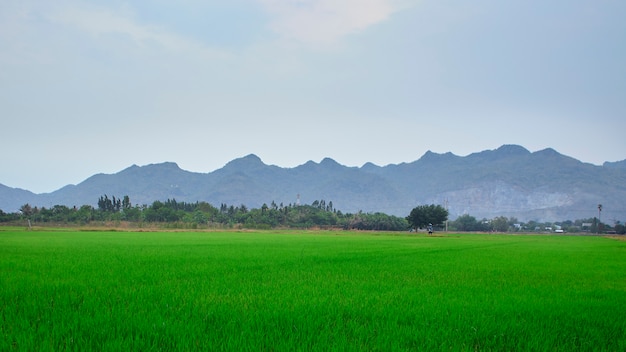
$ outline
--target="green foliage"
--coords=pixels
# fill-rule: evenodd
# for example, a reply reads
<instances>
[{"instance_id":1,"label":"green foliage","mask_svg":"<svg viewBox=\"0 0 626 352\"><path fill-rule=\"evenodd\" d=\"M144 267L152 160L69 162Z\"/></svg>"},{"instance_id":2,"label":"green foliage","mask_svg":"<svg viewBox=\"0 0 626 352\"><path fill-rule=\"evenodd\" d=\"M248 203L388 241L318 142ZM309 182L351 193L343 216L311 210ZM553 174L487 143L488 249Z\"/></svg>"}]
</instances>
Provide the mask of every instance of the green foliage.
<instances>
[{"instance_id":1,"label":"green foliage","mask_svg":"<svg viewBox=\"0 0 626 352\"><path fill-rule=\"evenodd\" d=\"M423 205L413 208L409 215L405 218L409 224L415 228L424 228L430 224L434 226L440 226L447 220L448 216L448 212L445 208L440 205L430 204L432 205Z\"/></svg>"},{"instance_id":2,"label":"green foliage","mask_svg":"<svg viewBox=\"0 0 626 352\"><path fill-rule=\"evenodd\" d=\"M353 216L348 225L343 227L349 229L367 230L388 231L403 231L409 228L408 222L403 218L392 216L382 213L367 214L359 213Z\"/></svg>"},{"instance_id":3,"label":"green foliage","mask_svg":"<svg viewBox=\"0 0 626 352\"><path fill-rule=\"evenodd\" d=\"M121 199L116 199L114 195L110 200L107 195L106 195L99 197L98 204L98 209L103 212L116 212L120 210L122 205L121 204Z\"/></svg>"},{"instance_id":4,"label":"green foliage","mask_svg":"<svg viewBox=\"0 0 626 352\"><path fill-rule=\"evenodd\" d=\"M622 351L626 349L626 324L621 307L626 306L626 263L623 259L626 242L586 236L533 236L457 235L446 237L363 235L357 236L334 232L134 232L119 232L23 231L3 230L0 234L0 351L40 351L44 350L151 351L198 350L217 351L310 350L329 351L472 351Z\"/></svg>"},{"instance_id":5,"label":"green foliage","mask_svg":"<svg viewBox=\"0 0 626 352\"><path fill-rule=\"evenodd\" d=\"M19 219L19 215L16 213L4 213L1 209L0 212L0 223L14 222L18 220Z\"/></svg>"},{"instance_id":6,"label":"green foliage","mask_svg":"<svg viewBox=\"0 0 626 352\"><path fill-rule=\"evenodd\" d=\"M492 218L491 224L491 228L493 231L500 232L507 232L509 228L508 218L501 216L500 216L493 219Z\"/></svg>"},{"instance_id":7,"label":"green foliage","mask_svg":"<svg viewBox=\"0 0 626 352\"><path fill-rule=\"evenodd\" d=\"M103 195L98 200L98 209L86 204L78 208L56 205L50 208L37 208L24 203L19 213L5 214L0 213L0 222L6 223L30 220L33 225L42 224L71 224L84 225L94 222L130 222L141 228L146 222L169 228L221 228L244 227L254 229L289 228L340 228L350 230L404 231L410 228L423 228L429 225L440 226L448 219L448 211L439 205L424 205L414 208L406 218L397 217L378 212L374 213L343 213L334 206L332 201L316 200L310 205L278 204L273 200L269 205L265 203L259 208L250 209L244 204L237 206L222 204L218 208L206 202L198 202L192 203L170 199L163 201L154 201L151 205L133 206L128 196L120 197ZM490 231L505 232L510 231L545 232L547 228L557 225L567 232L597 232L599 227L601 232L622 233L626 232L623 225L617 224L614 229L595 218L557 223L538 223L530 220L527 224L519 223L516 218L497 217L491 220L483 219L479 221L469 214L465 214L450 223L450 228L459 231ZM592 224L586 227L582 224Z\"/></svg>"},{"instance_id":8,"label":"green foliage","mask_svg":"<svg viewBox=\"0 0 626 352\"><path fill-rule=\"evenodd\" d=\"M474 217L468 214L463 214L465 215L460 216L454 221L450 224L452 228L458 231L470 232L473 231L487 231L490 229L481 222L480 222Z\"/></svg>"}]
</instances>

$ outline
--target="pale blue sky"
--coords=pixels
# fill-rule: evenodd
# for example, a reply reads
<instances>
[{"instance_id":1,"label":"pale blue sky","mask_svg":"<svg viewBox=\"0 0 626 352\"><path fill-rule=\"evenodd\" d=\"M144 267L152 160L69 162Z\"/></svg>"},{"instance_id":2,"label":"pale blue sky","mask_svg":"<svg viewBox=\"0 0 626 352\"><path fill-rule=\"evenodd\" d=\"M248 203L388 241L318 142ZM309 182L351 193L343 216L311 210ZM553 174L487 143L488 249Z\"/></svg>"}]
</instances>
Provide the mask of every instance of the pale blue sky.
<instances>
[{"instance_id":1,"label":"pale blue sky","mask_svg":"<svg viewBox=\"0 0 626 352\"><path fill-rule=\"evenodd\" d=\"M415 161L428 150L464 155L509 144L519 144L532 151L549 147L582 161L596 164L626 159L626 2L620 0L516 1L482 0L273 0L185 1L11 0L0 2L0 147L2 151L0 184L48 193L68 184L75 184L96 173L115 173L129 166L172 161L189 171L210 172L237 158L254 152L266 163L288 168L329 157L345 165L358 166L370 161L380 165Z\"/></svg>"}]
</instances>

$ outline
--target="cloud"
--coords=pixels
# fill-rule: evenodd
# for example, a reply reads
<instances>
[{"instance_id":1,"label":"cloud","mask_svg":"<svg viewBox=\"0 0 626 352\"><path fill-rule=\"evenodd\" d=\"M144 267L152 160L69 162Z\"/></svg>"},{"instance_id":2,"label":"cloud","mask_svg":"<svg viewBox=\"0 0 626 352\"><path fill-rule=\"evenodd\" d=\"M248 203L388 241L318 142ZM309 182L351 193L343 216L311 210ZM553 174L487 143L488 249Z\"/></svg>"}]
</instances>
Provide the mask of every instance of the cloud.
<instances>
[{"instance_id":1,"label":"cloud","mask_svg":"<svg viewBox=\"0 0 626 352\"><path fill-rule=\"evenodd\" d=\"M371 26L384 21L393 13L399 9L398 4L392 0L258 0L273 17L271 21L271 28L282 37L288 39L306 43L319 44L331 43L346 35L360 32Z\"/></svg>"},{"instance_id":2,"label":"cloud","mask_svg":"<svg viewBox=\"0 0 626 352\"><path fill-rule=\"evenodd\" d=\"M128 7L115 9L90 6L70 6L57 8L46 16L50 22L72 27L90 35L96 40L102 39L112 35L124 37L132 42L135 47L142 49L156 49L171 53L188 53L200 58L219 58L226 59L230 56L227 52L206 46L201 43L169 31L159 26L142 23L133 18L133 13Z\"/></svg>"}]
</instances>

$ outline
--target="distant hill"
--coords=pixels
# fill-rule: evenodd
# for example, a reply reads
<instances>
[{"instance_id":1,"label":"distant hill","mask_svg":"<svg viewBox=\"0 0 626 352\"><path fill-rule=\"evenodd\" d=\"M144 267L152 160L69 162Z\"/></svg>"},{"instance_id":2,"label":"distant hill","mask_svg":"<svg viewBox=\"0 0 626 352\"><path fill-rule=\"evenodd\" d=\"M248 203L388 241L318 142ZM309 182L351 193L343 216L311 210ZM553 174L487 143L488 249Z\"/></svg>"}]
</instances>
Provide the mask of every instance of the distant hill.
<instances>
[{"instance_id":1,"label":"distant hill","mask_svg":"<svg viewBox=\"0 0 626 352\"><path fill-rule=\"evenodd\" d=\"M613 162L606 162L602 165L605 167L609 168L613 168L626 169L626 160L621 160L623 161Z\"/></svg>"},{"instance_id":2,"label":"distant hill","mask_svg":"<svg viewBox=\"0 0 626 352\"><path fill-rule=\"evenodd\" d=\"M597 216L597 204L603 204L602 220L607 222L611 219L624 220L626 215L626 161L595 166L563 155L550 148L532 153L520 146L505 145L495 150L488 150L461 157L450 153L440 154L428 152L414 162L379 166L368 163L359 168L343 166L328 157L319 163L310 161L293 168L283 168L264 164L259 157L253 154L231 161L222 168L210 173L196 173L183 170L171 162L141 166L134 165L115 174L97 174L76 185L69 185L51 193L38 194L0 185L0 209L6 212L16 211L23 204L48 207L58 204L70 206L87 204L96 206L98 198L103 195L122 197L128 194L133 204L150 204L156 200L174 199L187 202L206 201L218 207L222 203L230 205L244 205L254 208L273 201L287 205L296 203L298 195L302 204L309 204L315 200L333 201L334 207L345 212L381 212L405 217L413 207L422 204L447 204L452 218L466 213L479 218L491 218L498 216L516 217L520 220L555 221L560 220L590 218Z\"/></svg>"}]
</instances>

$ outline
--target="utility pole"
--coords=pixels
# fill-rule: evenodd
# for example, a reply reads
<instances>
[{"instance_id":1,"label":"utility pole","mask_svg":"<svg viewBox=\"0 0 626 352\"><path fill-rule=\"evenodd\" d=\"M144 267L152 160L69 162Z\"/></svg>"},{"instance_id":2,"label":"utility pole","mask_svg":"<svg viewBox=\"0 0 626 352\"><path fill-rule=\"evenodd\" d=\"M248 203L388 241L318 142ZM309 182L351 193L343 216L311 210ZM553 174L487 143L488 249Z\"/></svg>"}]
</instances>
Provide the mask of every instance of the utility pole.
<instances>
[{"instance_id":1,"label":"utility pole","mask_svg":"<svg viewBox=\"0 0 626 352\"><path fill-rule=\"evenodd\" d=\"M448 200L446 197L444 201L445 208L448 213L448 217L449 216L448 205ZM445 232L448 232L448 218L446 218L445 227Z\"/></svg>"},{"instance_id":2,"label":"utility pole","mask_svg":"<svg viewBox=\"0 0 626 352\"><path fill-rule=\"evenodd\" d=\"M597 234L599 234L600 233L601 219L602 204L598 204L598 219Z\"/></svg>"}]
</instances>

